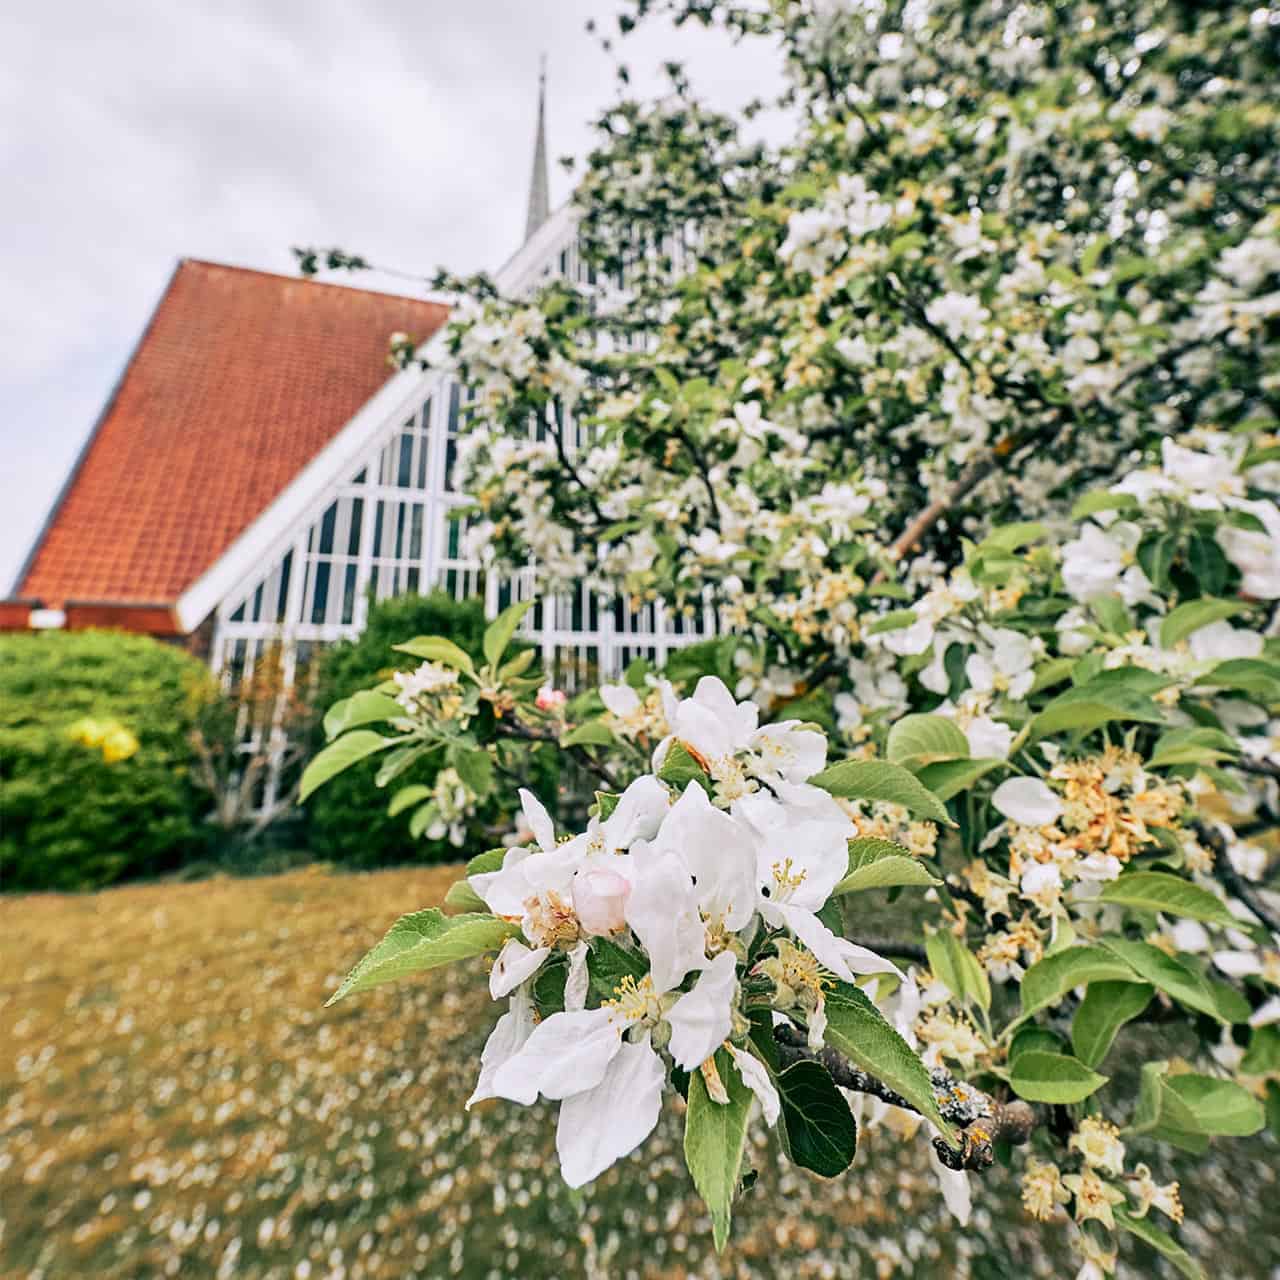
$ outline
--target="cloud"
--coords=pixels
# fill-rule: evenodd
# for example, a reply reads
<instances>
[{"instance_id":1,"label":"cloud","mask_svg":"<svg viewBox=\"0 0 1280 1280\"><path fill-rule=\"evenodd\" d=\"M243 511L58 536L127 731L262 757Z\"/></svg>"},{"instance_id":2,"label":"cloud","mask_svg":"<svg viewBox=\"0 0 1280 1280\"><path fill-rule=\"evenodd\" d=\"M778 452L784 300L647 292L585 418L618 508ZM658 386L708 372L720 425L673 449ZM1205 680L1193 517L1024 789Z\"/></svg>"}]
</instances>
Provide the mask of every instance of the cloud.
<instances>
[{"instance_id":1,"label":"cloud","mask_svg":"<svg viewBox=\"0 0 1280 1280\"><path fill-rule=\"evenodd\" d=\"M70 6L15 5L0 10L0 45L6 49L6 77L0 80L0 170L6 186L6 305L0 318L0 485L8 496L0 518L0 593L8 586L178 258L194 257L292 273L291 244L339 244L376 262L428 274L438 265L465 272L499 265L520 242L532 154L538 54L548 52L550 156L583 155L591 145L590 122L617 93L613 64L583 29L587 17L605 22L611 10L596 0L477 0L461 7L436 0L271 0L108 3L74 0ZM657 91L661 60L680 58L716 105L736 106L779 83L773 57L761 47L735 50L716 34L655 29L620 44L639 93ZM570 182L553 163L553 201L568 196Z\"/></svg>"}]
</instances>

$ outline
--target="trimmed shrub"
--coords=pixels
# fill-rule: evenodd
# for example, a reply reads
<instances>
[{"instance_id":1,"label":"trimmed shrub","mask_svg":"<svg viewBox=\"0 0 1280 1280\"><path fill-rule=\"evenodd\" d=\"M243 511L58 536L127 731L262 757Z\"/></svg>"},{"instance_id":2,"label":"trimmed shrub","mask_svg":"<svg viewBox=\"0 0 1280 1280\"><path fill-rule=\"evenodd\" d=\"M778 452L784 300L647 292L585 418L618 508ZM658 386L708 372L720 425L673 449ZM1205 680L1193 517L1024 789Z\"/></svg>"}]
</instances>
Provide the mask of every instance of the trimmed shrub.
<instances>
[{"instance_id":1,"label":"trimmed shrub","mask_svg":"<svg viewBox=\"0 0 1280 1280\"><path fill-rule=\"evenodd\" d=\"M207 804L191 784L189 734L195 711L211 687L208 668L186 653L146 637L110 631L0 635L0 885L6 890L97 888L125 878L170 870L203 850L202 813Z\"/></svg>"},{"instance_id":2,"label":"trimmed shrub","mask_svg":"<svg viewBox=\"0 0 1280 1280\"><path fill-rule=\"evenodd\" d=\"M326 783L307 801L309 844L317 856L358 867L451 861L479 852L492 841L488 829L503 816L492 802L478 813L462 849L446 841L410 836L407 813L388 816L389 792L374 783L380 760L362 761ZM416 669L421 660L395 651L392 646L420 635L444 635L480 661L485 620L483 606L477 599L460 602L439 590L426 596L401 596L371 606L365 631L357 639L337 644L320 656L316 704L322 712L332 703L389 677L393 671ZM424 761L396 779L395 789L409 783L432 784L440 768L439 762ZM551 753L541 753L538 787L554 788L554 776ZM316 750L324 740L317 736Z\"/></svg>"}]
</instances>

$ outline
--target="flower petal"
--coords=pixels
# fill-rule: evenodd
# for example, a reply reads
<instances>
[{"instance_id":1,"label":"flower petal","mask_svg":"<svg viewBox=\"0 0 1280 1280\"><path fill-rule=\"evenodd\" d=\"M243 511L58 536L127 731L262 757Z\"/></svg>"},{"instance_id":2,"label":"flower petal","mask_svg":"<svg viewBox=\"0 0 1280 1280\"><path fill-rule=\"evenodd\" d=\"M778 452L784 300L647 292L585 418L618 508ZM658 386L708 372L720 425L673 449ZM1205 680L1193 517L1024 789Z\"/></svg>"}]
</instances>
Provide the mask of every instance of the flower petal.
<instances>
[{"instance_id":1,"label":"flower petal","mask_svg":"<svg viewBox=\"0 0 1280 1280\"><path fill-rule=\"evenodd\" d=\"M568 971L564 993L565 1009L571 1012L584 1009L589 987L589 973L587 963L589 948L585 941L580 941L569 953Z\"/></svg>"},{"instance_id":2,"label":"flower petal","mask_svg":"<svg viewBox=\"0 0 1280 1280\"><path fill-rule=\"evenodd\" d=\"M617 1160L631 1152L651 1134L659 1117L666 1070L646 1037L639 1044L622 1043L602 1080L590 1089L568 1098L561 1104L556 1139L562 1174L568 1185L577 1189L596 1178Z\"/></svg>"},{"instance_id":3,"label":"flower petal","mask_svg":"<svg viewBox=\"0 0 1280 1280\"><path fill-rule=\"evenodd\" d=\"M627 849L637 839L653 839L671 809L670 793L665 785L652 775L645 775L629 785L623 792L613 812L603 825L606 846L610 851Z\"/></svg>"},{"instance_id":4,"label":"flower petal","mask_svg":"<svg viewBox=\"0 0 1280 1280\"><path fill-rule=\"evenodd\" d=\"M875 973L892 973L901 976L901 971L890 961L865 948L838 937L822 923L814 913L801 907L781 903L772 905L769 909L814 955L822 966L846 982L854 982L857 976Z\"/></svg>"},{"instance_id":5,"label":"flower petal","mask_svg":"<svg viewBox=\"0 0 1280 1280\"><path fill-rule=\"evenodd\" d=\"M675 855L649 850L636 858L633 885L626 907L626 921L636 934L650 958L652 980L658 993L666 992L679 984L690 970L702 967L705 962L705 930L689 873Z\"/></svg>"},{"instance_id":6,"label":"flower petal","mask_svg":"<svg viewBox=\"0 0 1280 1280\"><path fill-rule=\"evenodd\" d=\"M519 990L511 997L508 1011L499 1018L482 1051L480 1075L473 1093L465 1105L468 1111L474 1103L499 1096L493 1092L493 1080L497 1072L525 1043L535 1027L535 1015L532 1001L526 992Z\"/></svg>"},{"instance_id":7,"label":"flower petal","mask_svg":"<svg viewBox=\"0 0 1280 1280\"><path fill-rule=\"evenodd\" d=\"M715 957L705 968L690 991L679 998L667 1014L667 1019L672 1029L670 1052L678 1064L686 1070L693 1070L710 1057L731 1032L734 1001L737 987L736 958L732 952L724 951Z\"/></svg>"},{"instance_id":8,"label":"flower petal","mask_svg":"<svg viewBox=\"0 0 1280 1280\"><path fill-rule=\"evenodd\" d=\"M781 1100L767 1069L753 1054L729 1045L729 1051L743 1081L760 1103L763 1116L769 1126L775 1125L780 1114Z\"/></svg>"},{"instance_id":9,"label":"flower petal","mask_svg":"<svg viewBox=\"0 0 1280 1280\"><path fill-rule=\"evenodd\" d=\"M1029 777L1010 778L999 785L992 796L992 805L1005 817L1024 826L1039 827L1053 824L1062 815L1063 807L1060 798L1040 779Z\"/></svg>"},{"instance_id":10,"label":"flower petal","mask_svg":"<svg viewBox=\"0 0 1280 1280\"><path fill-rule=\"evenodd\" d=\"M538 799L527 789L521 788L519 794L525 819L541 849L547 851L555 847L554 825L546 809Z\"/></svg>"},{"instance_id":11,"label":"flower petal","mask_svg":"<svg viewBox=\"0 0 1280 1280\"><path fill-rule=\"evenodd\" d=\"M493 1095L529 1105L541 1094L546 1098L559 1099L591 1089L602 1080L621 1043L622 1025L613 1020L611 1009L603 1007L598 1009L555 1013L539 1024L517 1053L496 1072L492 1085Z\"/></svg>"},{"instance_id":12,"label":"flower petal","mask_svg":"<svg viewBox=\"0 0 1280 1280\"><path fill-rule=\"evenodd\" d=\"M516 938L508 938L494 963L490 976L490 992L493 999L499 999L507 995L536 972L550 952L550 947L542 947L532 950Z\"/></svg>"}]
</instances>

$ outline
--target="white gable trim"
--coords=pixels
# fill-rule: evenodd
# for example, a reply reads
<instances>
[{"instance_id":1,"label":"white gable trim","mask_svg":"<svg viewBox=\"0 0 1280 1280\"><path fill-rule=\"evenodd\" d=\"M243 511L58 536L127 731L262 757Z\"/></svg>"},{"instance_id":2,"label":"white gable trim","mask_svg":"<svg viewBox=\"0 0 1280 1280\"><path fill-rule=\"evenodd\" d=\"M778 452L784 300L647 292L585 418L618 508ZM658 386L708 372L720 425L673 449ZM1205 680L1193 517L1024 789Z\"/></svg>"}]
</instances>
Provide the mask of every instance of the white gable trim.
<instances>
[{"instance_id":1,"label":"white gable trim","mask_svg":"<svg viewBox=\"0 0 1280 1280\"><path fill-rule=\"evenodd\" d=\"M426 370L406 369L392 377L315 456L209 568L184 591L174 607L180 628L190 633L255 569L270 563L274 554L283 554L294 531L346 477L346 471L363 455L384 428L416 410L426 385L439 375L435 367ZM569 205L562 206L498 272L495 280L502 293L515 296L536 285L543 270L572 238L578 215ZM430 362L440 362L447 352L444 326L419 351Z\"/></svg>"}]
</instances>

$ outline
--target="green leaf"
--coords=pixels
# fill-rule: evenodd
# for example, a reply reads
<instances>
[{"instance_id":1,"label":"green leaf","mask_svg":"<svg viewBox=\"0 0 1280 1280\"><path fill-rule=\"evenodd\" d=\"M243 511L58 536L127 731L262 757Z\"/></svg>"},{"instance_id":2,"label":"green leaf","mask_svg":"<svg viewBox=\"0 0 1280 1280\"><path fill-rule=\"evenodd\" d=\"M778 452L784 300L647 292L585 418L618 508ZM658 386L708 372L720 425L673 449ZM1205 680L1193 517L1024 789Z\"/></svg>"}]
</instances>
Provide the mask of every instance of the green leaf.
<instances>
[{"instance_id":1,"label":"green leaf","mask_svg":"<svg viewBox=\"0 0 1280 1280\"><path fill-rule=\"evenodd\" d=\"M1143 539L1138 548L1137 555L1139 564L1157 592L1165 591L1169 584L1169 575L1177 552L1178 540L1175 534L1151 535Z\"/></svg>"},{"instance_id":2,"label":"green leaf","mask_svg":"<svg viewBox=\"0 0 1280 1280\"><path fill-rule=\"evenodd\" d=\"M1242 601L1202 597L1177 606L1165 618L1160 627L1160 643L1163 648L1170 649L1199 629L1214 622L1235 616L1247 610L1248 606Z\"/></svg>"},{"instance_id":3,"label":"green leaf","mask_svg":"<svg viewBox=\"0 0 1280 1280\"><path fill-rule=\"evenodd\" d=\"M1022 522L998 527L986 536L977 548L979 553L998 551L1010 553L1047 536L1048 530L1044 524L1036 522Z\"/></svg>"},{"instance_id":4,"label":"green leaf","mask_svg":"<svg viewBox=\"0 0 1280 1280\"><path fill-rule=\"evenodd\" d=\"M1127 1131L1131 1133L1149 1133L1156 1138L1193 1153L1200 1153L1207 1149L1208 1139L1189 1106L1168 1087L1167 1075L1169 1064L1164 1061L1145 1063L1140 1072L1139 1096L1133 1117Z\"/></svg>"},{"instance_id":5,"label":"green leaf","mask_svg":"<svg viewBox=\"0 0 1280 1280\"><path fill-rule=\"evenodd\" d=\"M839 797L886 802L900 805L920 817L951 826L951 820L942 802L908 771L896 765L880 761L860 761L850 760L833 765L811 778L810 782Z\"/></svg>"},{"instance_id":6,"label":"green leaf","mask_svg":"<svg viewBox=\"0 0 1280 1280\"><path fill-rule=\"evenodd\" d=\"M507 608L486 628L483 638L483 650L486 660L492 665L496 667L504 654L521 620L533 605L533 600L516 602Z\"/></svg>"},{"instance_id":7,"label":"green leaf","mask_svg":"<svg viewBox=\"0 0 1280 1280\"><path fill-rule=\"evenodd\" d=\"M305 802L318 787L360 760L404 742L405 738L387 738L368 730L356 730L344 735L320 751L308 764L302 776L299 793L299 803Z\"/></svg>"},{"instance_id":8,"label":"green leaf","mask_svg":"<svg viewBox=\"0 0 1280 1280\"><path fill-rule=\"evenodd\" d=\"M1140 504L1135 496L1125 493L1113 493L1105 491L1095 491L1084 495L1076 501L1071 511L1071 519L1077 521L1082 520L1101 511L1128 511L1137 509Z\"/></svg>"},{"instance_id":9,"label":"green leaf","mask_svg":"<svg viewBox=\"0 0 1280 1280\"><path fill-rule=\"evenodd\" d=\"M1176 875L1157 871L1129 871L1104 886L1098 899L1106 903L1174 915L1206 922L1234 926L1237 922L1224 903L1212 892Z\"/></svg>"},{"instance_id":10,"label":"green leaf","mask_svg":"<svg viewBox=\"0 0 1280 1280\"><path fill-rule=\"evenodd\" d=\"M865 627L864 634L873 635L906 628L912 625L916 620L916 613L909 608L887 612Z\"/></svg>"},{"instance_id":11,"label":"green leaf","mask_svg":"<svg viewBox=\"0 0 1280 1280\"><path fill-rule=\"evenodd\" d=\"M604 1000L616 996L616 990L626 978L641 979L649 969L644 955L623 947L607 938L600 937L592 940L588 960L588 972L591 985Z\"/></svg>"},{"instance_id":12,"label":"green leaf","mask_svg":"<svg viewBox=\"0 0 1280 1280\"><path fill-rule=\"evenodd\" d=\"M484 912L488 909L484 902L470 885L466 879L453 882L444 899L444 905L460 912Z\"/></svg>"},{"instance_id":13,"label":"green leaf","mask_svg":"<svg viewBox=\"0 0 1280 1280\"><path fill-rule=\"evenodd\" d=\"M493 760L484 748L472 749L457 748L451 751L450 756L453 765L465 786L479 799L485 799L492 790L495 770Z\"/></svg>"},{"instance_id":14,"label":"green leaf","mask_svg":"<svg viewBox=\"0 0 1280 1280\"><path fill-rule=\"evenodd\" d=\"M1076 987L1098 981L1134 981L1134 971L1120 958L1099 947L1080 945L1049 954L1028 969L1024 975L1020 990L1023 1018L1056 1003Z\"/></svg>"},{"instance_id":15,"label":"green leaf","mask_svg":"<svg viewBox=\"0 0 1280 1280\"><path fill-rule=\"evenodd\" d=\"M475 669L471 657L457 645L444 637L436 636L419 636L409 641L392 646L394 650L429 661L436 661L456 670L462 671L475 678Z\"/></svg>"},{"instance_id":16,"label":"green leaf","mask_svg":"<svg viewBox=\"0 0 1280 1280\"><path fill-rule=\"evenodd\" d=\"M856 1151L857 1127L847 1101L824 1066L812 1061L799 1061L775 1077L781 1101L781 1134L788 1155L794 1163L823 1177L832 1178L844 1172L852 1162Z\"/></svg>"},{"instance_id":17,"label":"green leaf","mask_svg":"<svg viewBox=\"0 0 1280 1280\"><path fill-rule=\"evenodd\" d=\"M1256 1027L1252 1031L1249 1046L1240 1065L1241 1072L1246 1075L1271 1075L1280 1074L1280 1025L1269 1024Z\"/></svg>"},{"instance_id":18,"label":"green leaf","mask_svg":"<svg viewBox=\"0 0 1280 1280\"><path fill-rule=\"evenodd\" d=\"M1150 984L1122 981L1101 981L1090 984L1072 1022L1071 1033L1072 1047L1076 1056L1089 1067L1097 1067L1104 1061L1121 1027L1144 1012L1155 991Z\"/></svg>"},{"instance_id":19,"label":"green leaf","mask_svg":"<svg viewBox=\"0 0 1280 1280\"><path fill-rule=\"evenodd\" d=\"M327 741L331 741L340 734L352 728L365 724L403 718L406 712L391 696L371 690L363 690L333 704L324 717L323 726Z\"/></svg>"},{"instance_id":20,"label":"green leaf","mask_svg":"<svg viewBox=\"0 0 1280 1280\"><path fill-rule=\"evenodd\" d=\"M610 728L601 720L592 720L584 723L567 732L560 740L560 746L565 747L580 745L595 745L608 746L614 744L615 738Z\"/></svg>"},{"instance_id":21,"label":"green leaf","mask_svg":"<svg viewBox=\"0 0 1280 1280\"><path fill-rule=\"evenodd\" d=\"M1138 1218L1127 1211L1118 1207L1113 1209L1113 1215L1117 1225L1161 1254L1188 1280L1206 1280L1205 1273L1186 1250L1171 1236L1151 1222L1149 1217Z\"/></svg>"},{"instance_id":22,"label":"green leaf","mask_svg":"<svg viewBox=\"0 0 1280 1280\"><path fill-rule=\"evenodd\" d=\"M912 771L936 762L967 758L970 754L968 740L952 719L937 715L908 715L897 721L889 731L886 746L886 755L889 761Z\"/></svg>"},{"instance_id":23,"label":"green leaf","mask_svg":"<svg viewBox=\"0 0 1280 1280\"><path fill-rule=\"evenodd\" d=\"M405 772L415 763L435 748L432 744L427 744L410 739L410 745L403 746L389 752L380 765L374 779L374 785L380 789Z\"/></svg>"},{"instance_id":24,"label":"green leaf","mask_svg":"<svg viewBox=\"0 0 1280 1280\"><path fill-rule=\"evenodd\" d=\"M900 1094L940 1129L948 1142L954 1142L954 1135L938 1109L928 1071L920 1059L861 990L837 979L826 996L825 1007L827 1018L826 1043L850 1061Z\"/></svg>"},{"instance_id":25,"label":"green leaf","mask_svg":"<svg viewBox=\"0 0 1280 1280\"><path fill-rule=\"evenodd\" d=\"M1123 636L1133 629L1133 618L1118 595L1098 596L1089 602L1089 606L1100 624L1105 630L1117 636Z\"/></svg>"},{"instance_id":26,"label":"green leaf","mask_svg":"<svg viewBox=\"0 0 1280 1280\"><path fill-rule=\"evenodd\" d=\"M1196 687L1207 687L1237 690L1254 696L1269 703L1280 701L1280 665L1260 659L1231 659L1219 663L1196 681Z\"/></svg>"},{"instance_id":27,"label":"green leaf","mask_svg":"<svg viewBox=\"0 0 1280 1280\"><path fill-rule=\"evenodd\" d=\"M683 790L684 786L691 781L699 781L710 794L711 786L709 778L697 760L683 743L677 740L671 743L660 767L657 771L658 778L679 790Z\"/></svg>"},{"instance_id":28,"label":"green leaf","mask_svg":"<svg viewBox=\"0 0 1280 1280\"><path fill-rule=\"evenodd\" d=\"M497 871L502 868L508 849L502 847L489 850L474 857L466 863L465 872L467 877Z\"/></svg>"},{"instance_id":29,"label":"green leaf","mask_svg":"<svg viewBox=\"0 0 1280 1280\"><path fill-rule=\"evenodd\" d=\"M1234 740L1221 731L1207 726L1168 730L1157 740L1147 766L1151 768L1169 767L1182 764L1197 765L1213 764L1225 758L1233 758L1240 753Z\"/></svg>"},{"instance_id":30,"label":"green leaf","mask_svg":"<svg viewBox=\"0 0 1280 1280\"><path fill-rule=\"evenodd\" d=\"M506 940L519 934L519 926L489 914L467 914L448 918L438 909L432 908L403 916L394 924L382 940L359 961L326 1003L326 1008L351 994L406 976L499 949Z\"/></svg>"},{"instance_id":31,"label":"green leaf","mask_svg":"<svg viewBox=\"0 0 1280 1280\"><path fill-rule=\"evenodd\" d=\"M531 647L519 652L514 658L502 665L498 672L499 679L503 681L509 681L522 674L531 666L537 657L537 650Z\"/></svg>"},{"instance_id":32,"label":"green leaf","mask_svg":"<svg viewBox=\"0 0 1280 1280\"><path fill-rule=\"evenodd\" d=\"M715 1052L714 1061L728 1096L728 1103L717 1103L710 1098L702 1072L697 1070L690 1073L689 1080L684 1148L686 1163L695 1186L711 1213L715 1246L720 1252L727 1241L730 1229L732 1201L738 1185L750 1110L753 1095L741 1078L728 1053L722 1049Z\"/></svg>"},{"instance_id":33,"label":"green leaf","mask_svg":"<svg viewBox=\"0 0 1280 1280\"><path fill-rule=\"evenodd\" d=\"M927 936L925 946L931 972L960 1000L972 1000L986 1010L990 1009L991 991L985 971L974 956L956 936L944 929Z\"/></svg>"},{"instance_id":34,"label":"green leaf","mask_svg":"<svg viewBox=\"0 0 1280 1280\"><path fill-rule=\"evenodd\" d=\"M439 815L438 807L433 803L427 803L418 808L411 817L409 825L409 833L412 838L416 839L422 836L428 829L431 824Z\"/></svg>"},{"instance_id":35,"label":"green leaf","mask_svg":"<svg viewBox=\"0 0 1280 1280\"><path fill-rule=\"evenodd\" d=\"M431 788L422 784L415 784L402 788L393 794L388 805L388 816L395 817L409 808L427 799L433 794Z\"/></svg>"},{"instance_id":36,"label":"green leaf","mask_svg":"<svg viewBox=\"0 0 1280 1280\"><path fill-rule=\"evenodd\" d=\"M1200 975L1181 962L1153 945L1141 942L1105 938L1098 944L1125 964L1140 977L1180 1002L1223 1022L1232 1020L1222 1015L1213 989Z\"/></svg>"},{"instance_id":37,"label":"green leaf","mask_svg":"<svg viewBox=\"0 0 1280 1280\"><path fill-rule=\"evenodd\" d=\"M1032 1024L1021 1027L1011 1039L1008 1052L1008 1060L1011 1064L1022 1052L1039 1051L1060 1054L1067 1048L1061 1037L1049 1029Z\"/></svg>"},{"instance_id":38,"label":"green leaf","mask_svg":"<svg viewBox=\"0 0 1280 1280\"><path fill-rule=\"evenodd\" d=\"M1161 710L1147 695L1153 690L1150 679L1127 678L1132 668L1118 668L1097 676L1057 696L1031 721L1031 737L1038 738L1067 731L1089 732L1107 723L1131 721L1158 723L1164 718ZM1156 676L1154 687L1159 688L1170 682Z\"/></svg>"},{"instance_id":39,"label":"green leaf","mask_svg":"<svg viewBox=\"0 0 1280 1280\"><path fill-rule=\"evenodd\" d=\"M539 1017L545 1018L556 1012L562 1012L565 1007L564 992L567 984L568 968L567 960L560 954L553 953L535 975L532 985L532 995Z\"/></svg>"},{"instance_id":40,"label":"green leaf","mask_svg":"<svg viewBox=\"0 0 1280 1280\"><path fill-rule=\"evenodd\" d=\"M1020 1054L1010 1065L1010 1085L1019 1096L1029 1101L1059 1104L1078 1102L1089 1096L1108 1081L1109 1077L1098 1074L1073 1057L1041 1050L1032 1050Z\"/></svg>"},{"instance_id":41,"label":"green leaf","mask_svg":"<svg viewBox=\"0 0 1280 1280\"><path fill-rule=\"evenodd\" d=\"M925 887L942 883L930 874L927 868L904 847L890 840L869 837L850 840L849 845L849 861L846 876L831 890L834 895L873 889L901 886Z\"/></svg>"},{"instance_id":42,"label":"green leaf","mask_svg":"<svg viewBox=\"0 0 1280 1280\"><path fill-rule=\"evenodd\" d=\"M974 758L943 761L928 765L918 771L916 775L918 780L944 802L965 791L989 772L1008 763L1000 758Z\"/></svg>"},{"instance_id":43,"label":"green leaf","mask_svg":"<svg viewBox=\"0 0 1280 1280\"><path fill-rule=\"evenodd\" d=\"M1198 1074L1188 1073L1166 1077L1166 1086L1189 1108L1201 1130L1211 1135L1243 1137L1257 1132L1265 1126L1265 1114L1261 1102L1242 1086L1234 1081Z\"/></svg>"}]
</instances>

